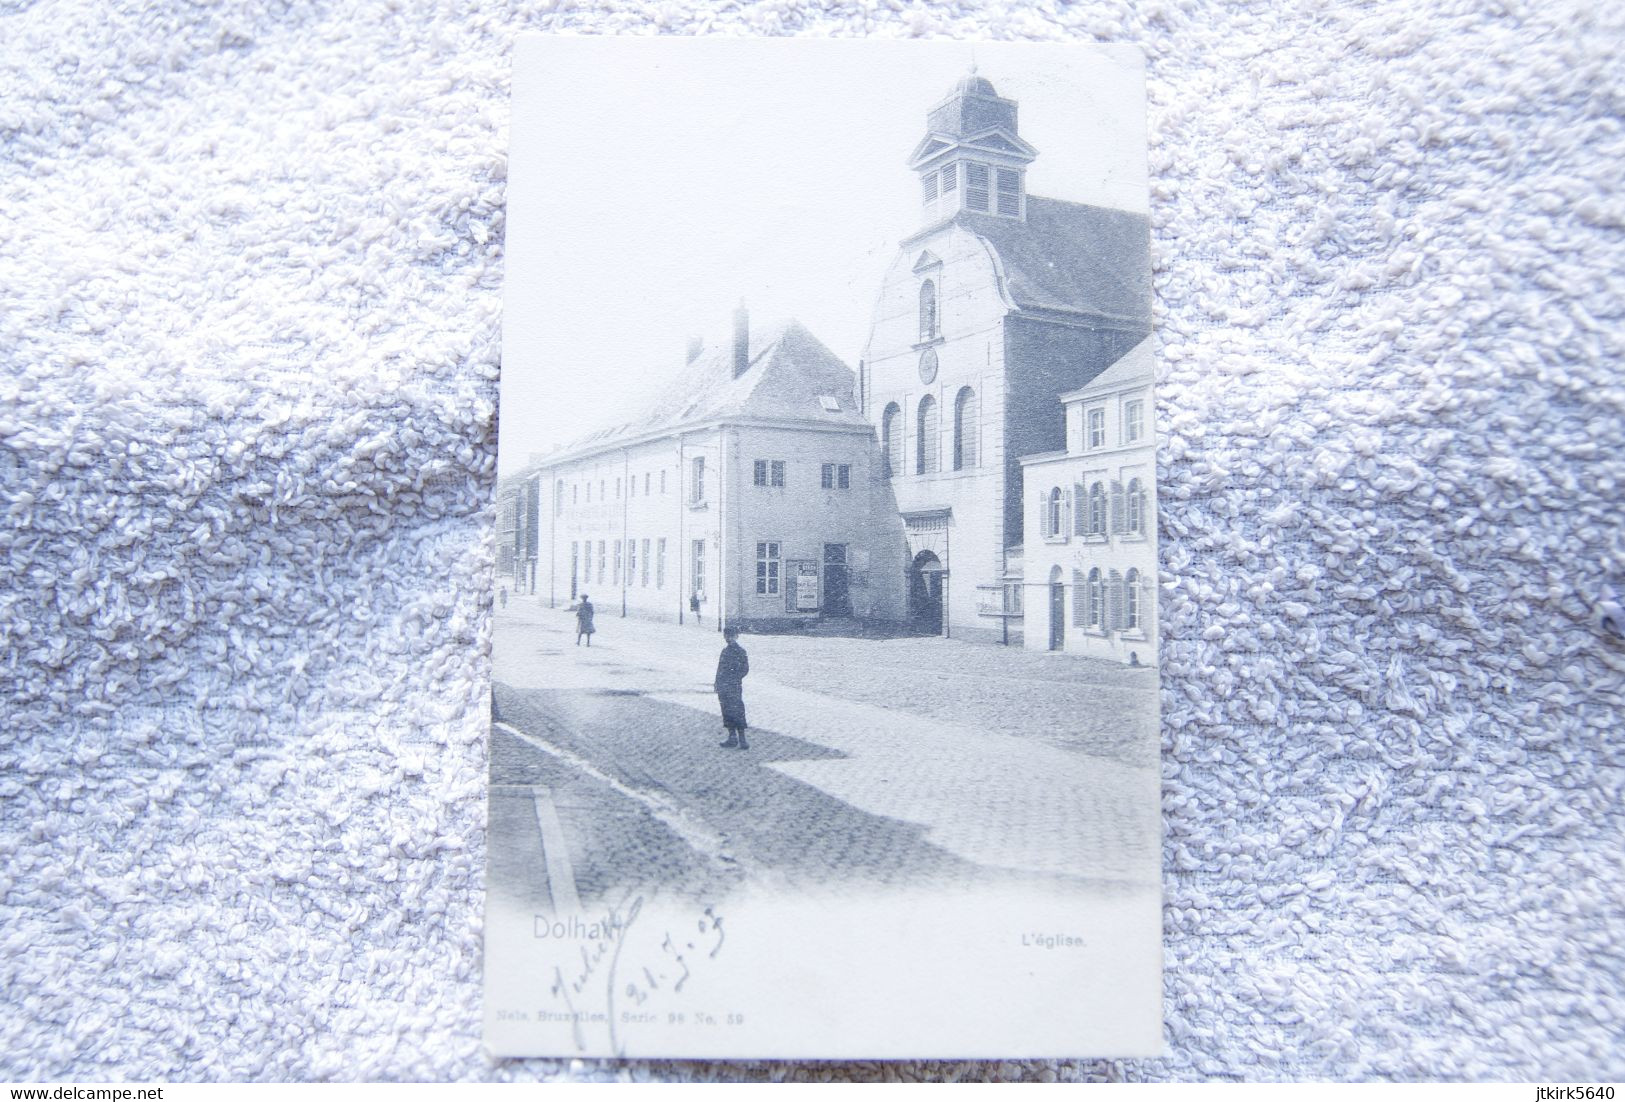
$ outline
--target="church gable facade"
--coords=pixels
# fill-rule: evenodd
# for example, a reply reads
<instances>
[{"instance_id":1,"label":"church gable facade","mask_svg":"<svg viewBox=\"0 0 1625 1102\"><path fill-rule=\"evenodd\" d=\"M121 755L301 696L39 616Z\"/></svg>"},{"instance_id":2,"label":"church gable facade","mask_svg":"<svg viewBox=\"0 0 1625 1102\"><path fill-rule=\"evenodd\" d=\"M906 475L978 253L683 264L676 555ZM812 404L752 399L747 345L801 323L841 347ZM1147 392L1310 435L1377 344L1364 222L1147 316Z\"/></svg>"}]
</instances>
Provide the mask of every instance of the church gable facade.
<instances>
[{"instance_id":1,"label":"church gable facade","mask_svg":"<svg viewBox=\"0 0 1625 1102\"><path fill-rule=\"evenodd\" d=\"M927 116L927 133L909 159L921 185L923 228L902 241L879 294L860 374L863 408L876 430L907 534L909 617L916 629L967 639L1010 642L1021 633L1021 553L1026 536L1020 458L1066 446L1058 397L1088 383L1149 334L1148 222L1143 215L1028 195L1024 171L1039 153L1018 135L1016 102L999 97L988 80L974 75L963 80Z\"/></svg>"}]
</instances>

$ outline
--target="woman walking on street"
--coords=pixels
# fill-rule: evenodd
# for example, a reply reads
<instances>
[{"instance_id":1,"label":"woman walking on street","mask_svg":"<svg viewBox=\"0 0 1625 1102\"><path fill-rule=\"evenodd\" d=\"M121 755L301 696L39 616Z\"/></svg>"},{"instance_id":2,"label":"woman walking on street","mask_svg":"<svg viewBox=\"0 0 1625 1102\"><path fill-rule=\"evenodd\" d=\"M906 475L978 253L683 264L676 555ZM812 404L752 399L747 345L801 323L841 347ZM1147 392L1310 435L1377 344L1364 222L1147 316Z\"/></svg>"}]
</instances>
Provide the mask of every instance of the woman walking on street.
<instances>
[{"instance_id":1,"label":"woman walking on street","mask_svg":"<svg viewBox=\"0 0 1625 1102\"><path fill-rule=\"evenodd\" d=\"M718 696L724 726L728 733L728 739L720 745L724 748L749 749L745 734L747 725L742 692L742 680L750 672L746 651L737 644L738 630L728 626L723 633L726 645L721 652L713 688Z\"/></svg>"},{"instance_id":2,"label":"woman walking on street","mask_svg":"<svg viewBox=\"0 0 1625 1102\"><path fill-rule=\"evenodd\" d=\"M586 637L587 646L591 647L592 637L595 631L594 622L594 609L587 596L584 592L576 612L577 626L576 645L580 645L583 635Z\"/></svg>"}]
</instances>

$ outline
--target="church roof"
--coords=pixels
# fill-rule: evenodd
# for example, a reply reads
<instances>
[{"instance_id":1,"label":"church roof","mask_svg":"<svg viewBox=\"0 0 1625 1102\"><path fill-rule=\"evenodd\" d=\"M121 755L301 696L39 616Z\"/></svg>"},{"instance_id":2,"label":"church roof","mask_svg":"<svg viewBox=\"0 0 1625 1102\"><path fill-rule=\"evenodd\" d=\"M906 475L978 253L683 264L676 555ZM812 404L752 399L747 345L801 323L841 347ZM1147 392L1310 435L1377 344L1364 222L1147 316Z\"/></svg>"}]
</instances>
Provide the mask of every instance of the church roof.
<instances>
[{"instance_id":1,"label":"church roof","mask_svg":"<svg viewBox=\"0 0 1625 1102\"><path fill-rule=\"evenodd\" d=\"M1131 212L1028 195L1025 220L961 211L953 220L987 241L1002 262L1008 296L1022 309L1088 313L1150 326L1149 217Z\"/></svg>"},{"instance_id":2,"label":"church roof","mask_svg":"<svg viewBox=\"0 0 1625 1102\"><path fill-rule=\"evenodd\" d=\"M766 326L750 335L749 368L735 378L733 340L708 343L671 383L661 388L640 417L578 438L540 460L547 463L692 425L728 419L787 421L868 429L868 422L856 409L854 399L855 377L851 369L799 322L790 320ZM830 410L825 398L833 398L838 409Z\"/></svg>"}]
</instances>

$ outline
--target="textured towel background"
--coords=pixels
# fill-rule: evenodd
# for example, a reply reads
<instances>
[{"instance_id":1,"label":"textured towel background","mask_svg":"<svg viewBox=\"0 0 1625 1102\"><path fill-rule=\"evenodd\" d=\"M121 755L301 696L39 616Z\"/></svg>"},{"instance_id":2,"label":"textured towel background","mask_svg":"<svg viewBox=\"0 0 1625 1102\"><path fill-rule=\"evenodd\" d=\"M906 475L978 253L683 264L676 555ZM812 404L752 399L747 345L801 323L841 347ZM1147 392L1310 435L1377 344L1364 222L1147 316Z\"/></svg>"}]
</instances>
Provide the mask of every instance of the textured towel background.
<instances>
[{"instance_id":1,"label":"textured towel background","mask_svg":"<svg viewBox=\"0 0 1625 1102\"><path fill-rule=\"evenodd\" d=\"M0 2L0 664L0 1078L1059 1077L1625 1077L1625 647L1600 628L1594 606L1625 579L1625 195L1621 8L1603 4L1231 4L1222 2L925 4L461 2L407 0L109 6L74 0ZM1132 1063L807 1066L489 1063L479 1049L484 729L509 51L520 29L1134 40L1148 52L1162 414L1167 1058Z\"/></svg>"}]
</instances>

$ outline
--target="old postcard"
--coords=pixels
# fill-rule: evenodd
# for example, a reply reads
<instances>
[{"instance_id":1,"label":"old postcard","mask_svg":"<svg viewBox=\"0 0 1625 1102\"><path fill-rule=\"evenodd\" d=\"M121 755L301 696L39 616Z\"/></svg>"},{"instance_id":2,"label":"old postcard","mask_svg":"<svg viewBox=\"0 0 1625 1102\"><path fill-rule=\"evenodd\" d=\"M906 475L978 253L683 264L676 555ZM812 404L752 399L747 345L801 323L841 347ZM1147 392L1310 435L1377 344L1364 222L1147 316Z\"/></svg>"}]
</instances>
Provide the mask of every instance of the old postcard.
<instances>
[{"instance_id":1,"label":"old postcard","mask_svg":"<svg viewBox=\"0 0 1625 1102\"><path fill-rule=\"evenodd\" d=\"M1137 51L1065 45L528 37L516 50L509 178L490 767L485 1039L496 1055L789 1058L1145 1056L1161 1051L1156 483L1143 68Z\"/></svg>"}]
</instances>

